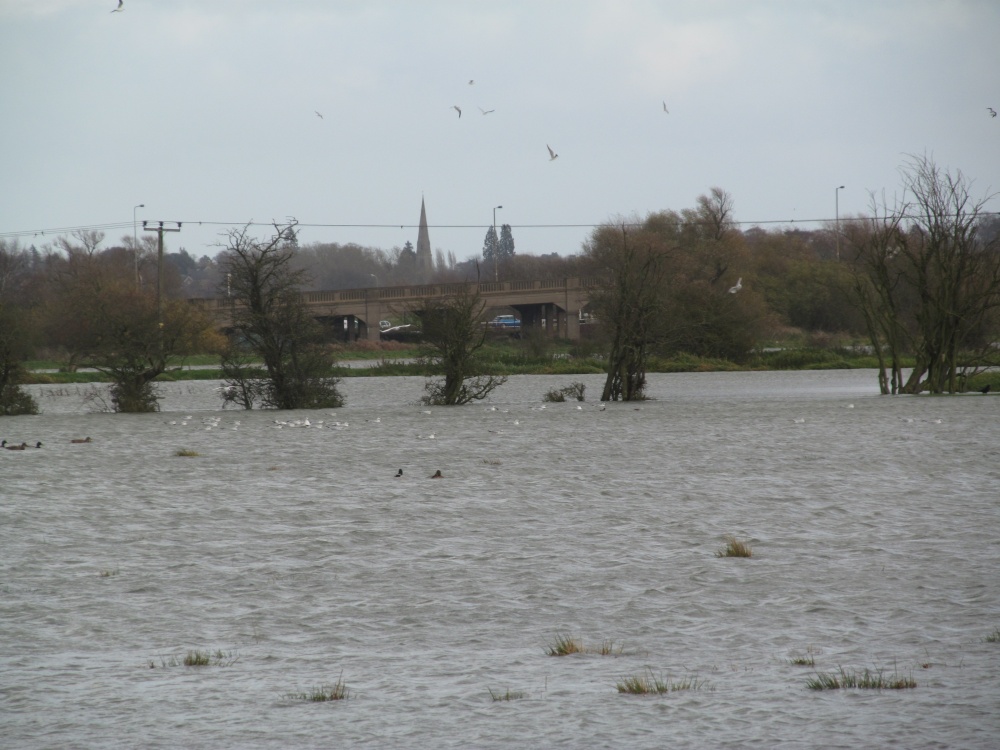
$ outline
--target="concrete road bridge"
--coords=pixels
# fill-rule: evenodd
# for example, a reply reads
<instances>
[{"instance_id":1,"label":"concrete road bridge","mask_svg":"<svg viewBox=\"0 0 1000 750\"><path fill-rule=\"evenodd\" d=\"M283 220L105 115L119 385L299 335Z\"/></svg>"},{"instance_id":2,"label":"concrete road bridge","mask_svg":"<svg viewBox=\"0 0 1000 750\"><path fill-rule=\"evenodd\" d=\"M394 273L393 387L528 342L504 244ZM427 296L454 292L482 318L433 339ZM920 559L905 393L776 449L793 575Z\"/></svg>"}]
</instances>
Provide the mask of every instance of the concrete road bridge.
<instances>
[{"instance_id":1,"label":"concrete road bridge","mask_svg":"<svg viewBox=\"0 0 1000 750\"><path fill-rule=\"evenodd\" d=\"M579 340L581 315L589 301L589 294L604 281L596 276L545 280L428 284L404 286L385 286L357 289L304 292L303 296L314 317L343 335L348 340L361 339L376 340L380 338L379 321L386 318L420 313L428 304L476 287L488 310L515 309L520 316L522 330L534 328L551 337ZM208 299L191 299L191 303L209 312L221 328L231 326L233 302L226 298Z\"/></svg>"}]
</instances>

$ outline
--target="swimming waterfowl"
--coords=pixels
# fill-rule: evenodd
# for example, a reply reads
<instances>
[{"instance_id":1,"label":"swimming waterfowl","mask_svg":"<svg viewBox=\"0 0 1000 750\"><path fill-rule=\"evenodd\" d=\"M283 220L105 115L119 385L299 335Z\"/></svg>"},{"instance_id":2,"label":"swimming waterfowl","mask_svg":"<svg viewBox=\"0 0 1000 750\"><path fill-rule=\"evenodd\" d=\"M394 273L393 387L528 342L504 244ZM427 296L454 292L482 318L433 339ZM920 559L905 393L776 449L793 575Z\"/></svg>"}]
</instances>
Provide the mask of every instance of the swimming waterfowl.
<instances>
[{"instance_id":1,"label":"swimming waterfowl","mask_svg":"<svg viewBox=\"0 0 1000 750\"><path fill-rule=\"evenodd\" d=\"M8 450L25 450L27 447L27 443L23 442L19 445L7 444L6 440L3 440L0 446Z\"/></svg>"},{"instance_id":2,"label":"swimming waterfowl","mask_svg":"<svg viewBox=\"0 0 1000 750\"><path fill-rule=\"evenodd\" d=\"M88 443L92 442L92 438L88 436L89 437L87 437L83 439L71 439L71 441L70 442L75 444Z\"/></svg>"},{"instance_id":3,"label":"swimming waterfowl","mask_svg":"<svg viewBox=\"0 0 1000 750\"><path fill-rule=\"evenodd\" d=\"M439 470L437 470L435 474L430 477L431 478L443 478L443 473Z\"/></svg>"},{"instance_id":4,"label":"swimming waterfowl","mask_svg":"<svg viewBox=\"0 0 1000 750\"><path fill-rule=\"evenodd\" d=\"M400 468L395 476L397 478L402 477L403 475L403 470Z\"/></svg>"}]
</instances>

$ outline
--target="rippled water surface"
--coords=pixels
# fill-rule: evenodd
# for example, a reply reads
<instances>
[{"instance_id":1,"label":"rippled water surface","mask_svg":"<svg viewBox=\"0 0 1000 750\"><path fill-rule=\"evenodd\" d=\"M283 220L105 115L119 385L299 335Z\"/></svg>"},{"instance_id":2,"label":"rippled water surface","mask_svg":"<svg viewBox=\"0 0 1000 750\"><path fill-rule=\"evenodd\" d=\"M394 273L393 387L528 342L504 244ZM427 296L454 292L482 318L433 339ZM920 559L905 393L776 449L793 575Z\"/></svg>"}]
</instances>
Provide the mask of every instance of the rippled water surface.
<instances>
[{"instance_id":1,"label":"rippled water surface","mask_svg":"<svg viewBox=\"0 0 1000 750\"><path fill-rule=\"evenodd\" d=\"M640 404L555 403L539 409L545 391L583 379L593 400L600 391L601 377L514 377L488 403L451 409L418 406L423 379L377 378L344 381L348 406L335 412L220 412L215 382L165 385L161 414L88 414L76 387L34 387L43 415L0 419L2 438L45 444L22 452L0 451L0 746L14 748L561 747L995 747L1000 726L1000 644L985 641L1000 622L1000 397L881 397L870 372L654 375L648 401ZM916 689L812 691L807 678L842 668L912 676ZM694 677L702 687L658 696L625 696L615 690L620 678L644 673L672 682ZM312 703L296 696L343 678L348 700ZM752 559L716 558L728 533L752 543ZM545 653L560 634L580 641L592 652L557 658ZM222 652L224 664L188 668L177 663L191 650ZM524 693L522 699L493 702L489 691ZM795 666L792 659L812 655L816 667Z\"/></svg>"}]
</instances>

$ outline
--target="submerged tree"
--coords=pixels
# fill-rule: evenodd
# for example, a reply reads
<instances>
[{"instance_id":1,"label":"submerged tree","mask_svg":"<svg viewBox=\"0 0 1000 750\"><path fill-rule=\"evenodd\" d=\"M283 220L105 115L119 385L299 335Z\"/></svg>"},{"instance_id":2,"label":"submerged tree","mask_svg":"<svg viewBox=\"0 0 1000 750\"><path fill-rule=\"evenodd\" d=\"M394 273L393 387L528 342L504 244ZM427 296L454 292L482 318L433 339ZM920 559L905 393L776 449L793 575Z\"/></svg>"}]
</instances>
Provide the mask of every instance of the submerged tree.
<instances>
[{"instance_id":1,"label":"submerged tree","mask_svg":"<svg viewBox=\"0 0 1000 750\"><path fill-rule=\"evenodd\" d=\"M619 228L606 226L597 229L587 247L587 253L607 276L607 282L591 296L591 306L595 314L609 330L610 340L607 375L601 400L640 400L644 398L648 357L652 346L661 339L665 301L664 284L666 264L666 249L649 235L631 238L623 222Z\"/></svg>"},{"instance_id":2,"label":"submerged tree","mask_svg":"<svg viewBox=\"0 0 1000 750\"><path fill-rule=\"evenodd\" d=\"M324 341L322 328L311 316L300 290L306 280L304 272L293 270L292 263L297 234L295 220L285 225L274 224L275 234L263 242L251 237L247 227L230 230L223 262L232 301L232 319L236 342L231 347L248 347L263 363L263 371L236 351L230 350L225 357L227 386L236 389L243 397L237 403L249 409L258 398L265 407L281 409L302 409L340 407L343 401L334 372L335 361L332 351Z\"/></svg>"},{"instance_id":3,"label":"submerged tree","mask_svg":"<svg viewBox=\"0 0 1000 750\"><path fill-rule=\"evenodd\" d=\"M28 311L25 304L29 295L26 291L27 271L27 258L14 241L0 240L0 415L34 414L38 412L37 402L22 386L27 374L23 363L31 350L31 330Z\"/></svg>"},{"instance_id":4,"label":"submerged tree","mask_svg":"<svg viewBox=\"0 0 1000 750\"><path fill-rule=\"evenodd\" d=\"M426 345L426 357L444 370L444 380L427 382L424 403L434 405L459 405L482 399L506 381L506 377L486 374L475 356L485 342L487 330L484 319L485 301L481 299L478 283L451 285L450 293L428 305L421 313L423 334Z\"/></svg>"},{"instance_id":5,"label":"submerged tree","mask_svg":"<svg viewBox=\"0 0 1000 750\"><path fill-rule=\"evenodd\" d=\"M38 414L38 403L22 386L27 375L23 363L28 351L27 322L22 310L5 303L0 298L0 415Z\"/></svg>"},{"instance_id":6,"label":"submerged tree","mask_svg":"<svg viewBox=\"0 0 1000 750\"><path fill-rule=\"evenodd\" d=\"M960 172L944 171L926 156L911 159L903 172L904 197L891 206L873 201L873 219L858 223L849 230L848 240L853 250L854 291L867 325L870 341L879 360L879 382L882 393L956 392L964 389L965 378L983 368L1000 364L994 344L1000 328L1000 238L979 236L986 202L991 198L972 199L970 181ZM902 356L911 353L914 367L904 380Z\"/></svg>"},{"instance_id":7,"label":"submerged tree","mask_svg":"<svg viewBox=\"0 0 1000 750\"><path fill-rule=\"evenodd\" d=\"M121 253L97 253L96 248L102 237L88 233L78 236L79 244L62 241L66 256L52 259L50 297L40 316L52 340L60 343L68 350L72 362L93 368L107 375L110 382L111 409L118 412L149 412L158 410L158 396L155 381L167 369L170 358L217 349L219 341L208 319L196 308L181 300L158 299L154 288L137 288L132 256Z\"/></svg>"}]
</instances>

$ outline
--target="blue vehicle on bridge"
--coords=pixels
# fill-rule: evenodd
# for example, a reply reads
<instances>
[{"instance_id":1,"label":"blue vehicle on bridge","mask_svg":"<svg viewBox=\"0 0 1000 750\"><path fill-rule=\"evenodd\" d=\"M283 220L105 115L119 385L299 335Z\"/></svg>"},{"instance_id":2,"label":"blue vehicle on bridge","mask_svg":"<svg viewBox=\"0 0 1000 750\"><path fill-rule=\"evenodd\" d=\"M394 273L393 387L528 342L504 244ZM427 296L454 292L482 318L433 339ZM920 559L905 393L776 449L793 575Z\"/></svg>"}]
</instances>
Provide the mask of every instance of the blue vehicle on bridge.
<instances>
[{"instance_id":1,"label":"blue vehicle on bridge","mask_svg":"<svg viewBox=\"0 0 1000 750\"><path fill-rule=\"evenodd\" d=\"M493 318L488 324L491 329L498 330L519 330L521 326L520 320L515 315L500 315Z\"/></svg>"}]
</instances>

